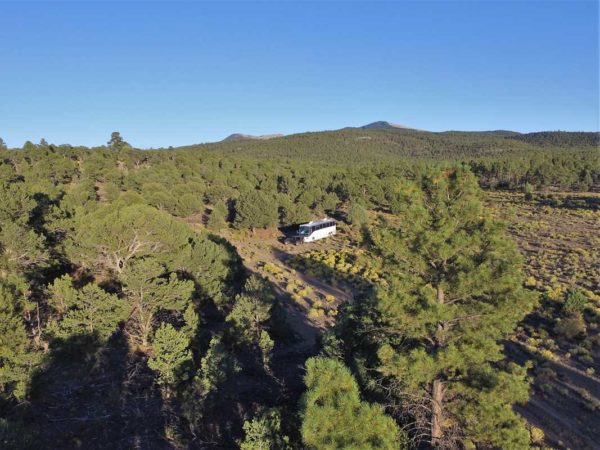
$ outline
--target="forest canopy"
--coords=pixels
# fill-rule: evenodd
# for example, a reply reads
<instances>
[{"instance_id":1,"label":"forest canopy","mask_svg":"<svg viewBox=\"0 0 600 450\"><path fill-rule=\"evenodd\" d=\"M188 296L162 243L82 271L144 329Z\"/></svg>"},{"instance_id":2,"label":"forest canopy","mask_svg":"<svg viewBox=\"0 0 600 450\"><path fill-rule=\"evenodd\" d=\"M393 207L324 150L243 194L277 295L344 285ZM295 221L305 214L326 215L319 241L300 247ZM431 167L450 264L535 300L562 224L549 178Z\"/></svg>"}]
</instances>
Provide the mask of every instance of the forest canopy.
<instances>
[{"instance_id":1,"label":"forest canopy","mask_svg":"<svg viewBox=\"0 0 600 450\"><path fill-rule=\"evenodd\" d=\"M468 448L528 448L533 435L513 406L529 399L528 365L520 366L506 359L504 342L535 306L538 298L526 285L520 255L503 222L493 217L483 201L482 189L533 193L566 190L588 191L600 189L600 158L597 133L429 132L346 129L332 132L308 133L260 141L244 140L157 150L136 150L116 131L104 146L89 148L28 142L20 149L0 148L0 439L4 448L102 448L107 443L120 447L167 448L317 449ZM230 236L250 243L311 219L330 215L350 229L356 250L377 268L369 273L347 268L360 285L351 301L341 306L329 331L319 330L317 346L308 348L292 328L287 300L303 298L290 282L287 294L269 278L249 268ZM582 321L586 298L572 290L565 302L561 333L568 333ZM343 274L332 274L332 284L342 284ZM315 302L311 309L317 318L324 310Z\"/></svg>"}]
</instances>

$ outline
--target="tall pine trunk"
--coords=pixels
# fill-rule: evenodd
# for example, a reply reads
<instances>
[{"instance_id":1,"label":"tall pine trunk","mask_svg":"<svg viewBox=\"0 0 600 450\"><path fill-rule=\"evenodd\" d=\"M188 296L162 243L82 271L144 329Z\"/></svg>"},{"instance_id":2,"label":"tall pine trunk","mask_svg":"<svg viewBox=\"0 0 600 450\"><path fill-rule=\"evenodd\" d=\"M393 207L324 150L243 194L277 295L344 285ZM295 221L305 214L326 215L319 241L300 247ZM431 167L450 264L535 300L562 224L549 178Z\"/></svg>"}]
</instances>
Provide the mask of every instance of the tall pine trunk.
<instances>
[{"instance_id":1,"label":"tall pine trunk","mask_svg":"<svg viewBox=\"0 0 600 450\"><path fill-rule=\"evenodd\" d=\"M441 443L443 436L443 415L444 387L443 382L439 377L433 380L431 396L431 411L432 415L431 422L431 443L433 447L438 447ZM436 345L437 349L444 347L445 343L444 328L442 324L438 324L438 334L436 338ZM443 290L439 285L437 288L437 299L440 304L443 304L445 300L445 295Z\"/></svg>"},{"instance_id":2,"label":"tall pine trunk","mask_svg":"<svg viewBox=\"0 0 600 450\"><path fill-rule=\"evenodd\" d=\"M432 402L431 407L432 411L431 430L431 443L433 447L438 447L442 441L443 433L442 427L443 419L443 403L444 389L443 382L439 379L434 379L432 386Z\"/></svg>"}]
</instances>

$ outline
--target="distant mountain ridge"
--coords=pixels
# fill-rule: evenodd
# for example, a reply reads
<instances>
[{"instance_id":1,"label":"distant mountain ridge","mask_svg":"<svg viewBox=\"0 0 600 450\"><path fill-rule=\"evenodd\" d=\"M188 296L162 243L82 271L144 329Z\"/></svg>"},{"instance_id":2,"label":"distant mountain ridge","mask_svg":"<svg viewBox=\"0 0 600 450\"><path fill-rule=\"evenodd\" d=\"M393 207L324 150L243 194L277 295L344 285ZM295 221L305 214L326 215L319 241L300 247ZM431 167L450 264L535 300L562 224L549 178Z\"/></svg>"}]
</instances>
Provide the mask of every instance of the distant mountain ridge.
<instances>
[{"instance_id":1,"label":"distant mountain ridge","mask_svg":"<svg viewBox=\"0 0 600 450\"><path fill-rule=\"evenodd\" d=\"M221 141L249 140L266 140L274 138L283 137L283 134L278 134L258 135L258 136L239 133L235 133L228 136Z\"/></svg>"},{"instance_id":2,"label":"distant mountain ridge","mask_svg":"<svg viewBox=\"0 0 600 450\"><path fill-rule=\"evenodd\" d=\"M403 129L410 130L416 130L416 129L401 124L397 124L386 121L376 121L365 125L356 127L346 127L342 129L352 129L375 130L399 130ZM243 140L265 140L282 137L287 136L279 133L274 134L258 135L253 135L241 133L233 133L222 140L221 142Z\"/></svg>"},{"instance_id":3,"label":"distant mountain ridge","mask_svg":"<svg viewBox=\"0 0 600 450\"><path fill-rule=\"evenodd\" d=\"M598 151L600 147L600 132L579 132L547 131L531 133L522 133L500 129L484 131L445 131L437 132L406 128L400 128L384 123L375 122L364 127L348 127L336 130L316 131L290 134L280 137L269 135L264 136L234 135L223 141L181 147L232 155L239 154L247 157L299 159L332 163L359 162L396 161L406 159L442 159L450 161L464 161L476 158L508 156L513 157L568 148L583 152Z\"/></svg>"},{"instance_id":4,"label":"distant mountain ridge","mask_svg":"<svg viewBox=\"0 0 600 450\"><path fill-rule=\"evenodd\" d=\"M243 141L279 141L279 138L285 137L287 142L310 139L315 136L319 136L327 141L335 141L337 137L346 136L346 133L365 133L358 136L350 135L354 140L363 141L377 139L386 145L413 147L419 147L415 142L425 140L430 141L443 139L436 146L448 146L450 140L456 144L460 140L468 140L469 144L481 149L492 146L500 146L501 142L520 142L541 147L559 147L592 146L600 149L600 132L582 132L548 131L525 133L503 129L480 131L465 131L453 130L434 132L410 127L385 121L376 121L362 126L350 126L335 130L309 131L303 133L254 135L235 133L228 136L220 142Z\"/></svg>"},{"instance_id":5,"label":"distant mountain ridge","mask_svg":"<svg viewBox=\"0 0 600 450\"><path fill-rule=\"evenodd\" d=\"M413 128L400 124L391 123L386 121L376 121L356 128L362 129L375 130L398 129L413 129Z\"/></svg>"}]
</instances>

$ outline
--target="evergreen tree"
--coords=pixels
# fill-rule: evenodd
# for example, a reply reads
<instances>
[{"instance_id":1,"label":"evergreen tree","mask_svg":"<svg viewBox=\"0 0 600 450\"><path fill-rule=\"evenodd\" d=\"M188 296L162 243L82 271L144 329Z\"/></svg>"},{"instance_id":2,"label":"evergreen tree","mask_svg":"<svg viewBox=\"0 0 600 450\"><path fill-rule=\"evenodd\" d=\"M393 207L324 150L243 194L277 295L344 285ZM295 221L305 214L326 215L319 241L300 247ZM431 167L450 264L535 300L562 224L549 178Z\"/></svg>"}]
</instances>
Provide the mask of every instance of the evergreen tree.
<instances>
[{"instance_id":1,"label":"evergreen tree","mask_svg":"<svg viewBox=\"0 0 600 450\"><path fill-rule=\"evenodd\" d=\"M278 221L278 215L276 202L271 198L262 192L257 190L251 190L240 197L235 204L235 225L239 228L268 228L276 225Z\"/></svg>"},{"instance_id":2,"label":"evergreen tree","mask_svg":"<svg viewBox=\"0 0 600 450\"><path fill-rule=\"evenodd\" d=\"M359 202L355 201L352 201L348 214L348 220L351 224L359 226L364 225L368 222L368 217L366 208Z\"/></svg>"},{"instance_id":3,"label":"evergreen tree","mask_svg":"<svg viewBox=\"0 0 600 450\"><path fill-rule=\"evenodd\" d=\"M133 259L152 255L161 257L164 261L170 260L186 245L190 232L186 225L177 221L167 214L149 206L138 204L127 206L118 204L100 207L88 214L77 215L70 226L74 228L69 234L66 250L72 261L86 268L120 274Z\"/></svg>"},{"instance_id":4,"label":"evergreen tree","mask_svg":"<svg viewBox=\"0 0 600 450\"><path fill-rule=\"evenodd\" d=\"M130 144L125 141L122 137L118 131L115 131L111 133L111 137L107 144L111 149L116 150L120 150L126 147L130 147Z\"/></svg>"},{"instance_id":5,"label":"evergreen tree","mask_svg":"<svg viewBox=\"0 0 600 450\"><path fill-rule=\"evenodd\" d=\"M569 289L566 294L565 301L563 305L563 310L567 315L571 314L580 313L584 311L588 303L588 299L583 292L579 289Z\"/></svg>"},{"instance_id":6,"label":"evergreen tree","mask_svg":"<svg viewBox=\"0 0 600 450\"><path fill-rule=\"evenodd\" d=\"M285 450L288 446L289 438L282 435L281 428L281 417L277 410L267 410L250 421L245 421L243 427L245 435L244 441L240 443L240 450Z\"/></svg>"},{"instance_id":7,"label":"evergreen tree","mask_svg":"<svg viewBox=\"0 0 600 450\"><path fill-rule=\"evenodd\" d=\"M167 273L163 265L151 258L136 260L127 267L120 276L123 286L123 290L132 305L132 314L135 320L135 325L130 333L143 348L148 348L149 338L153 327L155 314L160 310L183 310L189 303L194 287L193 282L188 280L184 281L178 279L175 273Z\"/></svg>"},{"instance_id":8,"label":"evergreen tree","mask_svg":"<svg viewBox=\"0 0 600 450\"><path fill-rule=\"evenodd\" d=\"M236 296L234 305L226 320L232 323L237 337L244 342L259 344L262 333L270 317L274 299L265 281L258 276L254 275L247 280L242 293ZM261 339L266 341L266 336Z\"/></svg>"},{"instance_id":9,"label":"evergreen tree","mask_svg":"<svg viewBox=\"0 0 600 450\"><path fill-rule=\"evenodd\" d=\"M222 202L218 202L214 206L208 219L207 226L210 230L215 231L219 231L227 226L226 217L227 219L228 211L227 206Z\"/></svg>"},{"instance_id":10,"label":"evergreen tree","mask_svg":"<svg viewBox=\"0 0 600 450\"><path fill-rule=\"evenodd\" d=\"M152 343L152 355L148 361L148 366L159 374L159 382L168 392L181 381L182 373L186 370L192 359L192 355L189 349L189 339L184 332L177 330L170 324L161 324L155 333Z\"/></svg>"},{"instance_id":11,"label":"evergreen tree","mask_svg":"<svg viewBox=\"0 0 600 450\"><path fill-rule=\"evenodd\" d=\"M81 289L75 289L71 277L67 275L56 280L49 290L51 294L49 301L59 315L58 320L50 325L48 332L55 338L62 342L68 341L73 342L78 340L81 344L97 346L104 345L116 330L120 322L125 320L130 310L126 302L116 295L108 293L95 284L91 283L87 284Z\"/></svg>"},{"instance_id":12,"label":"evergreen tree","mask_svg":"<svg viewBox=\"0 0 600 450\"><path fill-rule=\"evenodd\" d=\"M24 152L32 152L37 150L37 146L30 141L29 140L25 142L22 148Z\"/></svg>"},{"instance_id":13,"label":"evergreen tree","mask_svg":"<svg viewBox=\"0 0 600 450\"><path fill-rule=\"evenodd\" d=\"M0 280L4 279L25 292L29 289L23 282L23 278L26 273L40 267L48 261L49 257L44 236L36 231L32 225L37 204L24 183L9 183L0 181Z\"/></svg>"},{"instance_id":14,"label":"evergreen tree","mask_svg":"<svg viewBox=\"0 0 600 450\"><path fill-rule=\"evenodd\" d=\"M223 244L223 241L216 241L208 237L195 233L191 235L188 232L186 241L184 245L168 255L167 264L171 270L185 272L193 277L201 294L213 300L218 307L222 307L229 302L233 284L240 274L241 268L240 258L235 251Z\"/></svg>"},{"instance_id":15,"label":"evergreen tree","mask_svg":"<svg viewBox=\"0 0 600 450\"><path fill-rule=\"evenodd\" d=\"M290 201L283 209L283 213L282 222L287 225L293 225L307 222L311 220L313 216L313 212L309 208L309 207L301 203L294 204Z\"/></svg>"},{"instance_id":16,"label":"evergreen tree","mask_svg":"<svg viewBox=\"0 0 600 450\"><path fill-rule=\"evenodd\" d=\"M419 433L426 433L434 447L450 447L458 441L470 441L479 445L509 448L522 448L528 445L528 434L523 420L511 410L513 403L526 401L528 393L524 369L501 363L504 357L500 340L506 337L533 306L534 297L522 289L521 258L515 245L506 235L503 224L489 218L483 207L477 182L471 173L463 169L436 171L416 184L405 185L401 226L395 227L383 222L374 228L373 239L389 273L389 287L378 289L374 302L374 314L362 324L382 331L371 335L378 352L377 370L384 378L384 385L395 394L406 410L412 415Z\"/></svg>"},{"instance_id":17,"label":"evergreen tree","mask_svg":"<svg viewBox=\"0 0 600 450\"><path fill-rule=\"evenodd\" d=\"M333 192L328 192L323 195L320 203L322 208L325 212L330 214L336 211L339 201L337 195Z\"/></svg>"},{"instance_id":18,"label":"evergreen tree","mask_svg":"<svg viewBox=\"0 0 600 450\"><path fill-rule=\"evenodd\" d=\"M309 449L328 450L344 450L351 449L372 450L379 449L396 450L407 447L394 420L385 414L379 406L369 404L360 400L358 385L348 369L340 361L321 357L308 359L306 364L307 372L304 378L307 389L302 401L302 415L303 419L301 431L303 441Z\"/></svg>"},{"instance_id":19,"label":"evergreen tree","mask_svg":"<svg viewBox=\"0 0 600 450\"><path fill-rule=\"evenodd\" d=\"M200 322L200 316L196 311L194 305L191 303L189 303L183 314L183 318L185 323L181 330L188 338L188 339L193 340L197 335Z\"/></svg>"},{"instance_id":20,"label":"evergreen tree","mask_svg":"<svg viewBox=\"0 0 600 450\"><path fill-rule=\"evenodd\" d=\"M241 370L241 368L235 358L227 350L223 344L220 336L213 336L210 342L208 351L202 359L196 379L202 399L217 389L227 378Z\"/></svg>"},{"instance_id":21,"label":"evergreen tree","mask_svg":"<svg viewBox=\"0 0 600 450\"><path fill-rule=\"evenodd\" d=\"M201 195L189 193L186 193L178 197L177 202L176 215L182 217L186 217L191 215L196 214L202 211L204 206L203 204Z\"/></svg>"},{"instance_id":22,"label":"evergreen tree","mask_svg":"<svg viewBox=\"0 0 600 450\"><path fill-rule=\"evenodd\" d=\"M40 364L40 353L36 352L28 338L26 328L20 313L20 306L14 291L0 281L0 397L6 399L15 398L21 401L25 396L33 370Z\"/></svg>"}]
</instances>

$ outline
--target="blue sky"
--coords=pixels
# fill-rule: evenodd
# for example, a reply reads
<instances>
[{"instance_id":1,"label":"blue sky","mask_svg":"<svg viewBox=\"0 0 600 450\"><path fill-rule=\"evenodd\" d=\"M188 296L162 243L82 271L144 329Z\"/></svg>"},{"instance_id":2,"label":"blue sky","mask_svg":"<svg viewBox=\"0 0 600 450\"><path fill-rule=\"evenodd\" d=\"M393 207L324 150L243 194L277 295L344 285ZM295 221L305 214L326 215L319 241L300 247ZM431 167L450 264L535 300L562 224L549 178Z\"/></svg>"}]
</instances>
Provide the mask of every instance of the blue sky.
<instances>
[{"instance_id":1,"label":"blue sky","mask_svg":"<svg viewBox=\"0 0 600 450\"><path fill-rule=\"evenodd\" d=\"M599 130L598 1L362 2L232 2L210 3L199 2L65 3L0 2L0 136L11 146L21 146L26 140L101 146L115 129L136 147L154 147L216 141L234 132L256 134L285 133L338 128L385 120L427 130Z\"/></svg>"}]
</instances>

